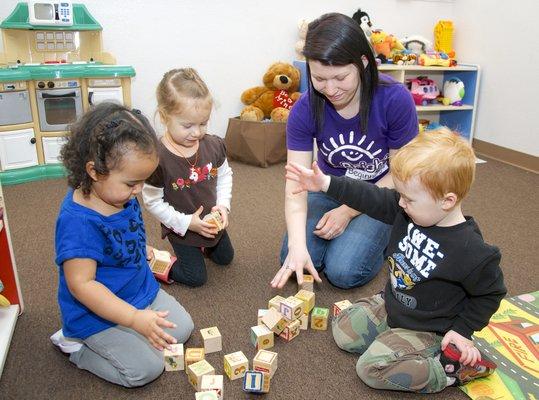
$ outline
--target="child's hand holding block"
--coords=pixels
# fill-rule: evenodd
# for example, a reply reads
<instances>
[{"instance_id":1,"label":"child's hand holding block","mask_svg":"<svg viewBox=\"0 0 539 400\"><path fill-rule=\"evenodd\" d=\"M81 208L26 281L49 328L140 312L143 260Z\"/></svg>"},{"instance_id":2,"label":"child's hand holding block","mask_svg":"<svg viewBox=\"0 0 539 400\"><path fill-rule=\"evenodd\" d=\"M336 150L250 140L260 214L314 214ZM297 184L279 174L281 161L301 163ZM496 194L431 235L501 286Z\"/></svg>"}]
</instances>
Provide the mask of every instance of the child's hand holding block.
<instances>
[{"instance_id":1,"label":"child's hand holding block","mask_svg":"<svg viewBox=\"0 0 539 400\"><path fill-rule=\"evenodd\" d=\"M202 376L207 375L215 375L215 370L206 360L202 360L197 362L189 365L186 369L188 377L188 379L191 384L197 391L201 391L201 380Z\"/></svg>"},{"instance_id":2,"label":"child's hand holding block","mask_svg":"<svg viewBox=\"0 0 539 400\"><path fill-rule=\"evenodd\" d=\"M171 349L164 348L163 356L164 354L165 370L168 371L175 371L184 370L184 351L183 344L179 343L180 344L171 344Z\"/></svg>"},{"instance_id":3,"label":"child's hand holding block","mask_svg":"<svg viewBox=\"0 0 539 400\"><path fill-rule=\"evenodd\" d=\"M241 350L237 352L228 354L224 356L224 371L231 381L232 380L243 377L249 368L249 363L247 358Z\"/></svg>"},{"instance_id":4,"label":"child's hand holding block","mask_svg":"<svg viewBox=\"0 0 539 400\"><path fill-rule=\"evenodd\" d=\"M161 281L169 284L174 282L168 278L171 266L173 265L177 258L172 256L168 251L164 251L153 249L153 257L149 263L150 268L155 277Z\"/></svg>"},{"instance_id":5,"label":"child's hand holding block","mask_svg":"<svg viewBox=\"0 0 539 400\"><path fill-rule=\"evenodd\" d=\"M299 318L303 312L304 305L302 300L293 296L291 296L280 302L280 313L289 321L295 320Z\"/></svg>"},{"instance_id":6,"label":"child's hand holding block","mask_svg":"<svg viewBox=\"0 0 539 400\"><path fill-rule=\"evenodd\" d=\"M270 378L269 374L257 371L247 371L244 377L243 386L243 390L247 392L260 393L268 393L270 386Z\"/></svg>"},{"instance_id":7,"label":"child's hand holding block","mask_svg":"<svg viewBox=\"0 0 539 400\"><path fill-rule=\"evenodd\" d=\"M223 375L203 375L201 381L201 386L200 392L213 392L217 394L217 400L223 400Z\"/></svg>"},{"instance_id":8,"label":"child's hand holding block","mask_svg":"<svg viewBox=\"0 0 539 400\"><path fill-rule=\"evenodd\" d=\"M288 324L279 336L285 340L289 342L290 341L299 335L300 327L301 323L300 320L294 320Z\"/></svg>"},{"instance_id":9,"label":"child's hand holding block","mask_svg":"<svg viewBox=\"0 0 539 400\"><path fill-rule=\"evenodd\" d=\"M265 350L259 350L253 360L253 369L256 371L264 372L269 374L271 379L273 376L277 368L277 361L278 353Z\"/></svg>"},{"instance_id":10,"label":"child's hand holding block","mask_svg":"<svg viewBox=\"0 0 539 400\"><path fill-rule=\"evenodd\" d=\"M274 346L274 336L273 332L263 325L258 325L251 328L251 341L257 350L270 348Z\"/></svg>"},{"instance_id":11,"label":"child's hand holding block","mask_svg":"<svg viewBox=\"0 0 539 400\"><path fill-rule=\"evenodd\" d=\"M204 342L204 346L205 354L221 351L222 349L222 338L220 333L217 327L209 327L211 328L201 329L200 332Z\"/></svg>"},{"instance_id":12,"label":"child's hand holding block","mask_svg":"<svg viewBox=\"0 0 539 400\"><path fill-rule=\"evenodd\" d=\"M213 224L220 232L223 228L223 222L222 217L219 211L212 211L203 218L203 220L207 222Z\"/></svg>"},{"instance_id":13,"label":"child's hand holding block","mask_svg":"<svg viewBox=\"0 0 539 400\"><path fill-rule=\"evenodd\" d=\"M351 306L353 304L348 300L341 300L343 301L335 302L333 305L333 316L335 317L343 310Z\"/></svg>"},{"instance_id":14,"label":"child's hand holding block","mask_svg":"<svg viewBox=\"0 0 539 400\"><path fill-rule=\"evenodd\" d=\"M311 329L318 330L327 330L327 325L329 314L329 309L325 308L318 307L314 307L311 314Z\"/></svg>"},{"instance_id":15,"label":"child's hand holding block","mask_svg":"<svg viewBox=\"0 0 539 400\"><path fill-rule=\"evenodd\" d=\"M204 359L205 355L204 348L189 348L185 350L185 367L189 366L191 364L195 363Z\"/></svg>"},{"instance_id":16,"label":"child's hand holding block","mask_svg":"<svg viewBox=\"0 0 539 400\"><path fill-rule=\"evenodd\" d=\"M314 307L315 303L315 293L310 291L304 290L303 289L298 291L294 297L298 298L304 302L303 306L303 312L304 314L308 314Z\"/></svg>"},{"instance_id":17,"label":"child's hand holding block","mask_svg":"<svg viewBox=\"0 0 539 400\"><path fill-rule=\"evenodd\" d=\"M262 319L262 321L266 327L276 334L280 334L286 326L286 320L282 314L274 308L270 308L267 312Z\"/></svg>"}]
</instances>

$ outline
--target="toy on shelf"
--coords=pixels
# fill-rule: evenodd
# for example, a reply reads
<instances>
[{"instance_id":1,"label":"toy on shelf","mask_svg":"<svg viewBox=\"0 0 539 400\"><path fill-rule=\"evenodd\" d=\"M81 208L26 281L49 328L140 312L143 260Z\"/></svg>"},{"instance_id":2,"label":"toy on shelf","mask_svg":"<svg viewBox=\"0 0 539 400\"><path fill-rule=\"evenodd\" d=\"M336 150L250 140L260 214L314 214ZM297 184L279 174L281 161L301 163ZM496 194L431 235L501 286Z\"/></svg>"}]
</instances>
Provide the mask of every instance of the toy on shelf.
<instances>
[{"instance_id":1,"label":"toy on shelf","mask_svg":"<svg viewBox=\"0 0 539 400\"><path fill-rule=\"evenodd\" d=\"M418 64L424 66L435 66L448 67L452 67L457 65L457 61L454 57L454 53L445 53L433 51L420 55L418 59Z\"/></svg>"},{"instance_id":2,"label":"toy on shelf","mask_svg":"<svg viewBox=\"0 0 539 400\"><path fill-rule=\"evenodd\" d=\"M376 57L380 59L382 63L386 63L388 59L392 58L394 54L395 54L405 49L400 41L396 37L381 30L373 30L371 37L371 41Z\"/></svg>"},{"instance_id":3,"label":"toy on shelf","mask_svg":"<svg viewBox=\"0 0 539 400\"><path fill-rule=\"evenodd\" d=\"M9 300L4 296L0 294L0 307L7 307L11 305ZM4 290L4 286L1 280L0 281L0 293Z\"/></svg>"},{"instance_id":4,"label":"toy on shelf","mask_svg":"<svg viewBox=\"0 0 539 400\"><path fill-rule=\"evenodd\" d=\"M353 15L352 17L360 26L365 34L366 38L370 40L372 33L372 23L369 15L364 11L360 9L358 9Z\"/></svg>"},{"instance_id":5,"label":"toy on shelf","mask_svg":"<svg viewBox=\"0 0 539 400\"><path fill-rule=\"evenodd\" d=\"M412 95L415 104L425 106L431 103L435 102L440 95L439 89L436 83L431 79L425 76L418 76L417 78L411 79L407 79L407 85Z\"/></svg>"},{"instance_id":6,"label":"toy on shelf","mask_svg":"<svg viewBox=\"0 0 539 400\"><path fill-rule=\"evenodd\" d=\"M434 45L434 49L439 52L447 53L448 54L454 52L452 45L453 39L453 25L452 21L445 20L441 20L435 25L434 32L434 36L435 40Z\"/></svg>"},{"instance_id":7,"label":"toy on shelf","mask_svg":"<svg viewBox=\"0 0 539 400\"><path fill-rule=\"evenodd\" d=\"M305 58L303 54L303 50L307 33L309 21L305 20L307 19L303 19L298 22L298 33L299 39L296 43L295 47L296 55L297 60L305 60Z\"/></svg>"},{"instance_id":8,"label":"toy on shelf","mask_svg":"<svg viewBox=\"0 0 539 400\"><path fill-rule=\"evenodd\" d=\"M429 52L433 50L433 46L431 41L422 36L418 35L409 35L399 39L403 45L405 49L413 53L418 57L422 54Z\"/></svg>"},{"instance_id":9,"label":"toy on shelf","mask_svg":"<svg viewBox=\"0 0 539 400\"><path fill-rule=\"evenodd\" d=\"M447 106L449 105L458 106L462 106L463 103L462 100L465 94L465 89L464 84L460 78L452 77L445 81L443 87L443 92L442 103Z\"/></svg>"},{"instance_id":10,"label":"toy on shelf","mask_svg":"<svg viewBox=\"0 0 539 400\"><path fill-rule=\"evenodd\" d=\"M408 50L404 50L400 52L393 55L392 59L392 63L398 65L415 65L417 62L417 55L414 53Z\"/></svg>"}]
</instances>

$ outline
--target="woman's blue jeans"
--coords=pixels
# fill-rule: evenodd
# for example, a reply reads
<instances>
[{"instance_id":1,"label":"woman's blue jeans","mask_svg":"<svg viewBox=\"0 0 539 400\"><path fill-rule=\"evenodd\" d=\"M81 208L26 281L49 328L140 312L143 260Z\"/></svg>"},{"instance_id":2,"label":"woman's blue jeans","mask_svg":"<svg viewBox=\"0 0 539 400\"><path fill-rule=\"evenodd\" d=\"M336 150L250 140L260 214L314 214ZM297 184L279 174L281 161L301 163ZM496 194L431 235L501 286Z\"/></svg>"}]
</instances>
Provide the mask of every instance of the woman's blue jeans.
<instances>
[{"instance_id":1,"label":"woman's blue jeans","mask_svg":"<svg viewBox=\"0 0 539 400\"><path fill-rule=\"evenodd\" d=\"M323 193L314 193L308 192L308 210L306 226L306 241L308 250L315 268L319 272L323 270L329 282L338 287L346 289L364 285L377 275L383 264L383 253L389 241L391 226L374 219L366 215L362 214L352 220L341 235L331 240L322 239L314 234L315 226L325 213L342 205ZM288 253L288 236L285 232L280 256L281 266Z\"/></svg>"}]
</instances>

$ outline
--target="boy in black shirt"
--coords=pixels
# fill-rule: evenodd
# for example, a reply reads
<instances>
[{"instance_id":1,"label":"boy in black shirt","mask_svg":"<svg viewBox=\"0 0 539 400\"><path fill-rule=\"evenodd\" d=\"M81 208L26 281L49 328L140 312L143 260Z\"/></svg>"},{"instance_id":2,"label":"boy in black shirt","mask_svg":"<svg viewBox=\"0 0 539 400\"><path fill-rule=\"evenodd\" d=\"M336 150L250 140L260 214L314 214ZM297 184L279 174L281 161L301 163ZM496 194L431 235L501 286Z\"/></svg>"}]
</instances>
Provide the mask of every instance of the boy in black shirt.
<instances>
[{"instance_id":1,"label":"boy in black shirt","mask_svg":"<svg viewBox=\"0 0 539 400\"><path fill-rule=\"evenodd\" d=\"M287 178L299 182L300 191L322 191L349 206L393 226L389 243L385 253L390 278L383 293L362 300L343 311L333 322L333 335L338 346L346 351L361 353L356 368L359 377L368 385L375 388L426 393L440 391L448 386L459 385L492 372L496 366L479 352L471 340L472 333L485 327L506 292L499 263L501 256L498 248L486 244L475 221L462 213L461 202L470 189L475 174L475 157L470 145L446 128L421 134L400 150L391 161L391 171L396 190L381 188L369 183L344 177L325 176L313 162L313 171L294 164L286 166Z\"/></svg>"}]
</instances>

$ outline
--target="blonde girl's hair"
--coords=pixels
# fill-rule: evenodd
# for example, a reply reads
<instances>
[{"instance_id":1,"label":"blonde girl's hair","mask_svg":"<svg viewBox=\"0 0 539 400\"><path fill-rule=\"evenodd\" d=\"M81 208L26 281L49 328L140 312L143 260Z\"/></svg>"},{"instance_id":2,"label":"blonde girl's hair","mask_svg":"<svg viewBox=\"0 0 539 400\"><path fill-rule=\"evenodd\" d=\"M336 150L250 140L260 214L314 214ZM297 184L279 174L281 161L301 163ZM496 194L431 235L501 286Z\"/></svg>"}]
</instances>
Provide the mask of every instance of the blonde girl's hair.
<instances>
[{"instance_id":1,"label":"blonde girl's hair","mask_svg":"<svg viewBox=\"0 0 539 400\"><path fill-rule=\"evenodd\" d=\"M179 69L173 69L165 73L157 87L156 92L158 111L162 116L167 116L171 114L181 112L185 104L185 99L208 100L209 106L213 102L208 88L195 69L191 68L181 68Z\"/></svg>"},{"instance_id":2,"label":"blonde girl's hair","mask_svg":"<svg viewBox=\"0 0 539 400\"><path fill-rule=\"evenodd\" d=\"M460 201L467 195L474 180L475 172L475 155L471 146L458 133L444 127L438 129L423 132L399 150L391 160L390 164L392 175L401 181L405 182L417 175L423 185L435 199L441 199L449 192L455 193Z\"/></svg>"}]
</instances>

